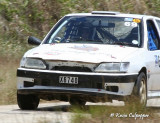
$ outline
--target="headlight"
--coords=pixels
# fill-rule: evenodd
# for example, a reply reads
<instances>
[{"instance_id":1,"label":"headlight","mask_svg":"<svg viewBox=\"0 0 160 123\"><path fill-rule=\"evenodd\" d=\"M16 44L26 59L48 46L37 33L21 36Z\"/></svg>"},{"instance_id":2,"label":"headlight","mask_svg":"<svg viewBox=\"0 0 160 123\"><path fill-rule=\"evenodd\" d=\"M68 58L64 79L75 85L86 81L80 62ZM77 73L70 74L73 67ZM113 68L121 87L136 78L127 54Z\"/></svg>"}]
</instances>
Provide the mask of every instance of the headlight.
<instances>
[{"instance_id":1,"label":"headlight","mask_svg":"<svg viewBox=\"0 0 160 123\"><path fill-rule=\"evenodd\" d=\"M27 58L25 60L24 66L21 66L27 68L40 69L46 69L46 66L43 61L39 59Z\"/></svg>"},{"instance_id":2,"label":"headlight","mask_svg":"<svg viewBox=\"0 0 160 123\"><path fill-rule=\"evenodd\" d=\"M95 70L95 72L127 72L129 64L129 62L124 62L126 63L101 63Z\"/></svg>"}]
</instances>

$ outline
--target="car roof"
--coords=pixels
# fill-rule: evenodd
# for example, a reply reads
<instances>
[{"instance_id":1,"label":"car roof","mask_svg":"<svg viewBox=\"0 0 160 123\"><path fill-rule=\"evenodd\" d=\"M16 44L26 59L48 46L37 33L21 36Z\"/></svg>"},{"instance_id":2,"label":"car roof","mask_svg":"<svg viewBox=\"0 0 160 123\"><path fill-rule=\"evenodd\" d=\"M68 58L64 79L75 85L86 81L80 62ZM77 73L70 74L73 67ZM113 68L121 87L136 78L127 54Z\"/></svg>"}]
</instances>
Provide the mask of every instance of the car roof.
<instances>
[{"instance_id":1,"label":"car roof","mask_svg":"<svg viewBox=\"0 0 160 123\"><path fill-rule=\"evenodd\" d=\"M153 16L148 15L134 14L126 14L118 12L108 11L92 11L92 13L74 13L66 15L67 16L103 16L118 17L122 17L135 18L142 19L144 17L148 17L146 16L151 17L155 17Z\"/></svg>"}]
</instances>

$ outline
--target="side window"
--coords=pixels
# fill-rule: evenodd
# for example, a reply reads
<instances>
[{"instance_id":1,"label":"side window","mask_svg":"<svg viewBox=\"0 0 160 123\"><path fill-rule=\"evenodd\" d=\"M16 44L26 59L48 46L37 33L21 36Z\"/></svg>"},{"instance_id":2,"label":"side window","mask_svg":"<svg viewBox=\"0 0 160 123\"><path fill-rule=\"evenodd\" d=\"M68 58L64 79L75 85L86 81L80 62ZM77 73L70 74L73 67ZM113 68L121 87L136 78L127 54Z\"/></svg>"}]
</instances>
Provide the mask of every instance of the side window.
<instances>
[{"instance_id":1,"label":"side window","mask_svg":"<svg viewBox=\"0 0 160 123\"><path fill-rule=\"evenodd\" d=\"M160 30L160 20L156 20L157 23Z\"/></svg>"},{"instance_id":2,"label":"side window","mask_svg":"<svg viewBox=\"0 0 160 123\"><path fill-rule=\"evenodd\" d=\"M149 50L156 50L160 49L159 38L158 33L154 24L153 21L149 20L147 22L148 39L148 46Z\"/></svg>"}]
</instances>

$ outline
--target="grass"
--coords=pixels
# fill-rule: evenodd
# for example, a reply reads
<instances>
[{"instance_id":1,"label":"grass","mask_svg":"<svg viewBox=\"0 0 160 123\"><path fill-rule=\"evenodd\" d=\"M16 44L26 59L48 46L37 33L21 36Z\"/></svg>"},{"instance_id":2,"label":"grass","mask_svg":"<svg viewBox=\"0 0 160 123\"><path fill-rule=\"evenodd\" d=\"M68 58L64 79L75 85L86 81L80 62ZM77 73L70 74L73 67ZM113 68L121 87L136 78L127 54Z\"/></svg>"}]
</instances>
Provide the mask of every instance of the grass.
<instances>
[{"instance_id":1,"label":"grass","mask_svg":"<svg viewBox=\"0 0 160 123\"><path fill-rule=\"evenodd\" d=\"M10 59L2 57L0 57L0 104L4 105L9 104L15 104L16 102L16 80L17 82L16 77L16 69L18 68L19 64L19 60L17 59Z\"/></svg>"},{"instance_id":2,"label":"grass","mask_svg":"<svg viewBox=\"0 0 160 123\"><path fill-rule=\"evenodd\" d=\"M75 122L78 123L129 123L152 123L159 122L160 118L159 116L156 116L156 113L160 111L152 108L142 108L142 106L141 105L130 102L129 103L124 106L116 106L98 105L94 105L86 106L82 108L76 107L72 108L71 111L75 113L74 117L72 118L72 122L75 123ZM143 117L140 116L144 115L143 116Z\"/></svg>"},{"instance_id":3,"label":"grass","mask_svg":"<svg viewBox=\"0 0 160 123\"><path fill-rule=\"evenodd\" d=\"M17 42L12 42L10 37L9 40L4 40L0 39L0 105L12 104L16 104L16 88L17 82L16 73L17 69L19 66L20 61L23 55L27 50L31 48L30 46L25 44L20 44L22 43L15 41Z\"/></svg>"}]
</instances>

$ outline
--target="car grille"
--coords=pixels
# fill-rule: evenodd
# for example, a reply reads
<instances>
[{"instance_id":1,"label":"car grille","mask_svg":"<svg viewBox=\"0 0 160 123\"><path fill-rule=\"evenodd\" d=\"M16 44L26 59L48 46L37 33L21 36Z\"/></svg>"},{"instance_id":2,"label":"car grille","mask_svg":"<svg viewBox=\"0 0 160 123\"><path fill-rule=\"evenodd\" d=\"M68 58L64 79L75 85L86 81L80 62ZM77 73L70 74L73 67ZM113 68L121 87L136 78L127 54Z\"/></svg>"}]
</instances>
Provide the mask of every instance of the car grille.
<instances>
[{"instance_id":1,"label":"car grille","mask_svg":"<svg viewBox=\"0 0 160 123\"><path fill-rule=\"evenodd\" d=\"M80 72L91 72L93 71L89 68L85 67L77 67L63 66L56 66L51 69L53 70L66 71Z\"/></svg>"},{"instance_id":2,"label":"car grille","mask_svg":"<svg viewBox=\"0 0 160 123\"><path fill-rule=\"evenodd\" d=\"M60 71L64 71L79 72L94 72L94 70L97 66L97 64L93 63L87 63L79 62L65 61L45 61L47 65L49 70Z\"/></svg>"}]
</instances>

